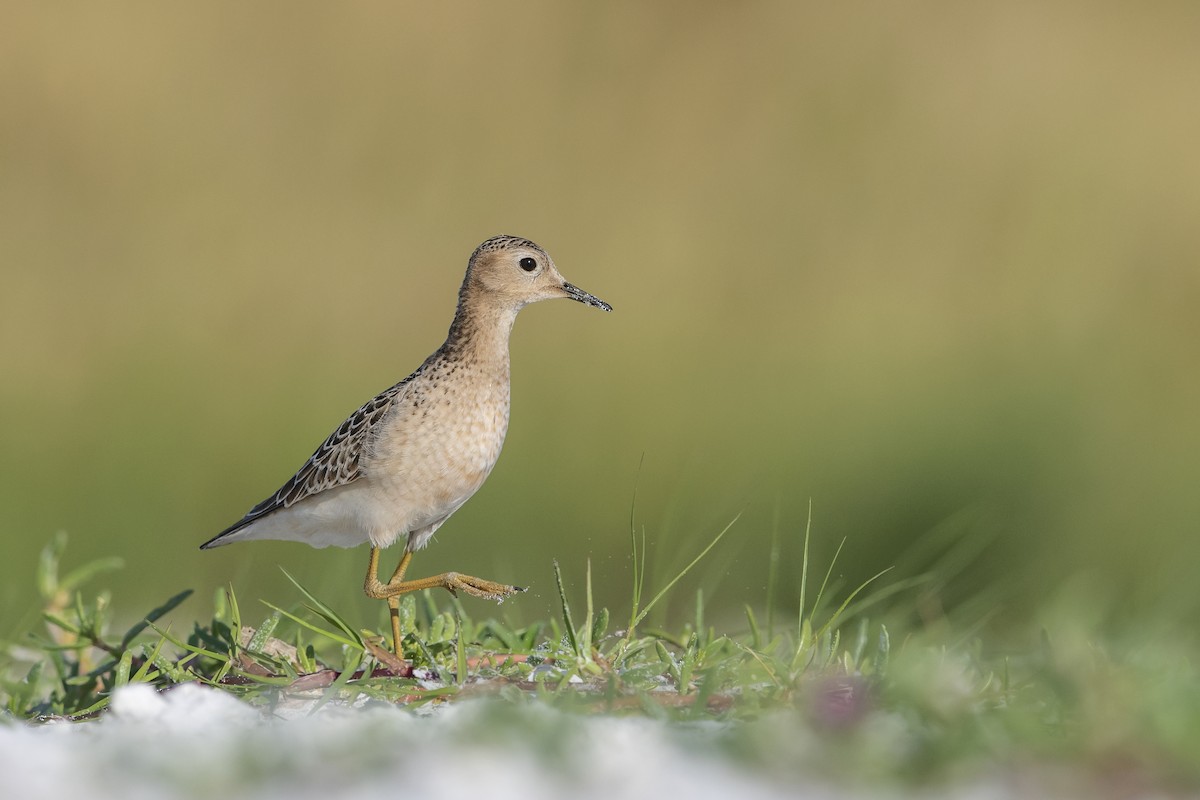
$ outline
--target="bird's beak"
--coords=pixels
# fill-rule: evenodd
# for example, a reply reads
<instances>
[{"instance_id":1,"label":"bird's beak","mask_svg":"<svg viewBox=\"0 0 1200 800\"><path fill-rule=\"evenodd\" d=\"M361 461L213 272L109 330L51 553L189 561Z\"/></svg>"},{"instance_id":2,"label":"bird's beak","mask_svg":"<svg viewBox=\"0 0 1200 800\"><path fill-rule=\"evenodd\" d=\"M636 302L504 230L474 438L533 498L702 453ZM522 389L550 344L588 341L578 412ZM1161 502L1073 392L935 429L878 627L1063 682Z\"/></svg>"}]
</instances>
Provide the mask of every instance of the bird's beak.
<instances>
[{"instance_id":1,"label":"bird's beak","mask_svg":"<svg viewBox=\"0 0 1200 800\"><path fill-rule=\"evenodd\" d=\"M612 307L607 303L575 286L564 281L562 285L562 289L566 296L573 299L590 306L596 307L608 312L612 312Z\"/></svg>"}]
</instances>

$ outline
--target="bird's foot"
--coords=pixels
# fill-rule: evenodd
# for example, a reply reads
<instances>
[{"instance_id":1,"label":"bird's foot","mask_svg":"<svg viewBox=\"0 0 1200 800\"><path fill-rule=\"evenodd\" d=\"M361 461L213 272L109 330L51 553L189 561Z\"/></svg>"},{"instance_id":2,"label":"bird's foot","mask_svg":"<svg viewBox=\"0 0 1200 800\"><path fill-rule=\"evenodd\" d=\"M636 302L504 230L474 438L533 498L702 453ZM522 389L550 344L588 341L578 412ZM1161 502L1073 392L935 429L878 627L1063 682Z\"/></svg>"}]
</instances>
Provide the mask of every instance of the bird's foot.
<instances>
[{"instance_id":1,"label":"bird's foot","mask_svg":"<svg viewBox=\"0 0 1200 800\"><path fill-rule=\"evenodd\" d=\"M525 587L512 586L454 572L448 572L440 575L422 579L393 581L386 584L373 580L369 576L364 588L368 596L379 599L388 599L412 592L433 588L444 588L456 596L460 591L478 598L501 601L514 594L526 591Z\"/></svg>"},{"instance_id":2,"label":"bird's foot","mask_svg":"<svg viewBox=\"0 0 1200 800\"><path fill-rule=\"evenodd\" d=\"M452 572L439 576L444 581L441 585L457 597L458 590L479 598L493 600L500 602L513 594L525 592L528 588L504 584Z\"/></svg>"}]
</instances>

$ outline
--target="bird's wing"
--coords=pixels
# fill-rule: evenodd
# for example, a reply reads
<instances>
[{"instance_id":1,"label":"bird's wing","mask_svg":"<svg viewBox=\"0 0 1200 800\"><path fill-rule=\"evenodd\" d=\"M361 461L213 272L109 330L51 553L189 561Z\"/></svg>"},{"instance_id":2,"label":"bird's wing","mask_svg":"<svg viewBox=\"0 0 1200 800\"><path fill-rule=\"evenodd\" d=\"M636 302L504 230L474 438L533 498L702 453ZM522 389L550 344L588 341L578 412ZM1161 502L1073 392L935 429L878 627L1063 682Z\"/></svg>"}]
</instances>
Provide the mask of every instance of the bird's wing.
<instances>
[{"instance_id":1,"label":"bird's wing","mask_svg":"<svg viewBox=\"0 0 1200 800\"><path fill-rule=\"evenodd\" d=\"M249 510L243 518L202 545L203 550L223 543L223 538L276 511L328 490L351 483L362 476L361 461L371 441L371 431L402 396L406 387L421 370L389 388L362 406L333 431L298 471L273 494Z\"/></svg>"}]
</instances>

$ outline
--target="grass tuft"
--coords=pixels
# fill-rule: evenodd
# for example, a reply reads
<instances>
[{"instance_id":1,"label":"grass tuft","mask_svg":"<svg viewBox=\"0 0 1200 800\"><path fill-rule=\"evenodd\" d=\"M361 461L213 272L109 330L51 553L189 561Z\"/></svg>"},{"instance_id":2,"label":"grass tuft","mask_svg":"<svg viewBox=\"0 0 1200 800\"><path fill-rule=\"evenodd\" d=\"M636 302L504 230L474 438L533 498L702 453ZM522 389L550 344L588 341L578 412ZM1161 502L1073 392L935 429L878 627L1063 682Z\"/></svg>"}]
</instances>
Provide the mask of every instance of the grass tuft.
<instances>
[{"instance_id":1,"label":"grass tuft","mask_svg":"<svg viewBox=\"0 0 1200 800\"><path fill-rule=\"evenodd\" d=\"M58 535L44 548L37 568L43 627L8 645L0 671L0 700L7 717L28 720L87 720L103 714L116 688L145 683L162 690L190 681L210 685L267 711L288 707L314 711L327 703L380 702L414 708L485 696L520 704L533 701L583 713L642 714L657 718L737 720L751 749L747 759L787 759L813 771L924 782L960 772L963 765L992 761L1057 763L1065 760L1102 773L1108 764L1182 784L1200 781L1192 755L1200 746L1200 698L1193 655L1185 648L1140 646L1119 660L1077 634L1044 637L1029 653L990 654L984 643L905 629L900 636L862 612L875 604L899 602L919 585L908 581L876 587L885 569L834 601L827 597L836 553L808 604L811 515L804 531L797 620L779 633L747 604L744 629L723 632L710 622L705 593L698 589L691 618L677 628L639 629L647 614L730 531L736 517L644 606L645 541L633 526L630 627L609 633L610 610L595 607L590 562L584 567L583 619L575 618L560 565L553 563L561 616L518 628L495 619L475 620L454 597L427 592L402 598L399 609L402 659L393 655L382 633L359 629L288 574L297 596L286 606L263 601L268 613L251 622L231 588L215 593L211 616L181 633L165 620L191 593L178 592L127 626L115 625L109 592L87 593L85 587L117 564L105 558L60 575L66 540ZM808 742L802 752L781 753L787 742ZM773 544L769 570L780 564Z\"/></svg>"}]
</instances>

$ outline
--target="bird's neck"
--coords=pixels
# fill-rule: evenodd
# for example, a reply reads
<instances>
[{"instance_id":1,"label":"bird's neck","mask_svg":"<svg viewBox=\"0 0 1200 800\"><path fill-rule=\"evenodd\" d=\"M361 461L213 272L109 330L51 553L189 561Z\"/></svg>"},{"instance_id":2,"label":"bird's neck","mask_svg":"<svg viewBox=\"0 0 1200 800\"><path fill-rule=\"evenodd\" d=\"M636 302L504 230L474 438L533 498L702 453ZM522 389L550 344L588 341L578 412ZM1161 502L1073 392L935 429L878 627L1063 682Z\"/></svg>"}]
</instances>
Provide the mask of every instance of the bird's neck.
<instances>
[{"instance_id":1,"label":"bird's neck","mask_svg":"<svg viewBox=\"0 0 1200 800\"><path fill-rule=\"evenodd\" d=\"M485 366L494 366L507 374L509 362L509 339L517 313L515 309L497 308L460 303L442 350L447 357L470 365Z\"/></svg>"}]
</instances>

